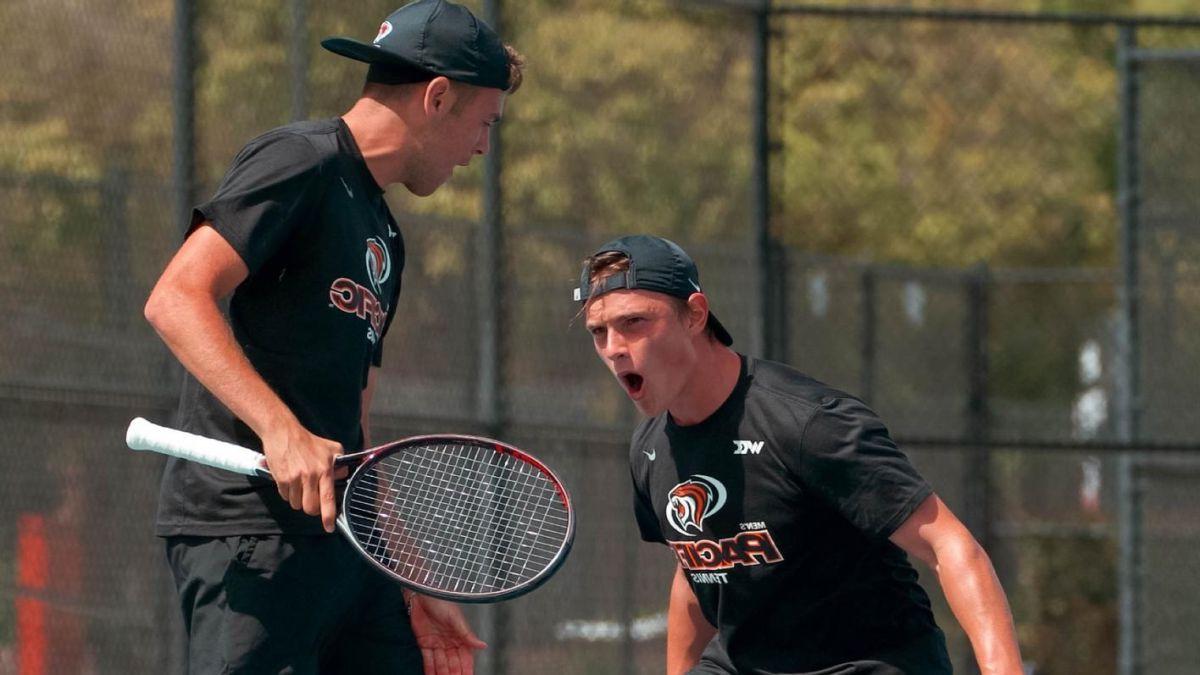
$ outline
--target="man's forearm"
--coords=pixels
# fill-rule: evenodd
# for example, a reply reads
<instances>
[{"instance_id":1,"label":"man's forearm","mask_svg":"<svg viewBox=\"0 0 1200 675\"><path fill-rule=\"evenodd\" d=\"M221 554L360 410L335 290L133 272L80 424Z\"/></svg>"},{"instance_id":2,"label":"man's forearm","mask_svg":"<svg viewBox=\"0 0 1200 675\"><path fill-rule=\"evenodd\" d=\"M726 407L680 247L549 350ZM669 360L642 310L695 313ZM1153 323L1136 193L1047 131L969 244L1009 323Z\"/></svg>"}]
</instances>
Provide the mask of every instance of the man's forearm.
<instances>
[{"instance_id":1,"label":"man's forearm","mask_svg":"<svg viewBox=\"0 0 1200 675\"><path fill-rule=\"evenodd\" d=\"M972 539L938 551L936 571L943 590L952 611L969 638L981 671L985 675L999 674L1019 675L1023 672L1011 613L1003 590L987 555L975 541Z\"/></svg>"},{"instance_id":2,"label":"man's forearm","mask_svg":"<svg viewBox=\"0 0 1200 675\"><path fill-rule=\"evenodd\" d=\"M681 569L677 567L671 590L667 618L667 675L682 675L698 663L704 648L716 631L714 627L705 619L697 601Z\"/></svg>"}]
</instances>

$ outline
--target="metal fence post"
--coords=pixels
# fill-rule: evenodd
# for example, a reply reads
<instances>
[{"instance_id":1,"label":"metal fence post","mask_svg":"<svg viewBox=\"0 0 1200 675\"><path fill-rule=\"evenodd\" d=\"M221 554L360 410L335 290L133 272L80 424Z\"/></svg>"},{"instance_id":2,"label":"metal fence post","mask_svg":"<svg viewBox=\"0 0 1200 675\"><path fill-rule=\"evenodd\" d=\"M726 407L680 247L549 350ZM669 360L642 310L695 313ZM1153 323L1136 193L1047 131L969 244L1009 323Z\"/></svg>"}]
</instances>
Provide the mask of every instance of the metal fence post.
<instances>
[{"instance_id":1,"label":"metal fence post","mask_svg":"<svg viewBox=\"0 0 1200 675\"><path fill-rule=\"evenodd\" d=\"M988 391L989 369L987 342L989 330L989 292L990 275L987 266L981 263L967 277L966 299L967 305L966 345L968 385L968 402L967 439L971 444L966 471L968 488L965 492L967 522L982 547L989 552L992 544L991 482L990 449L987 444L989 437L989 418Z\"/></svg>"},{"instance_id":2,"label":"metal fence post","mask_svg":"<svg viewBox=\"0 0 1200 675\"><path fill-rule=\"evenodd\" d=\"M310 54L308 28L308 0L292 0L289 5L291 30L290 35L289 52L291 103L291 121L300 121L308 118L308 73Z\"/></svg>"},{"instance_id":3,"label":"metal fence post","mask_svg":"<svg viewBox=\"0 0 1200 675\"><path fill-rule=\"evenodd\" d=\"M476 295L479 303L478 320L478 335L479 363L476 396L478 417L491 436L497 438L505 438L503 409L501 395L503 335L500 328L503 297L503 249L502 138L499 128L492 128L489 141L490 151L484 158L482 217L476 240L478 263L475 267ZM484 675L501 675L506 671L507 627L510 611L504 603L483 605L480 610L480 638L490 646L478 656L479 674ZM484 0L483 19L502 35L502 0Z\"/></svg>"},{"instance_id":4,"label":"metal fence post","mask_svg":"<svg viewBox=\"0 0 1200 675\"><path fill-rule=\"evenodd\" d=\"M1117 202L1120 215L1120 263L1121 285L1117 292L1120 314L1117 329L1117 363L1114 392L1117 406L1117 436L1124 443L1134 443L1140 438L1139 289L1139 233L1138 92L1135 24L1123 23L1118 26L1117 62L1119 85L1119 113L1117 171ZM1122 675L1135 675L1142 671L1142 654L1140 616L1140 524L1136 478L1136 459L1130 451L1124 451L1118 459L1118 519L1119 529L1118 580L1119 615L1118 672Z\"/></svg>"},{"instance_id":5,"label":"metal fence post","mask_svg":"<svg viewBox=\"0 0 1200 675\"><path fill-rule=\"evenodd\" d=\"M865 264L862 269L860 279L862 302L862 319L860 341L860 354L861 366L859 395L867 404L874 405L873 400L876 376L877 328L877 275L873 265Z\"/></svg>"},{"instance_id":6,"label":"metal fence post","mask_svg":"<svg viewBox=\"0 0 1200 675\"><path fill-rule=\"evenodd\" d=\"M489 153L484 157L482 218L476 241L478 264L474 266L477 296L480 307L478 333L479 365L476 393L478 416L489 432L499 435L503 415L500 398L500 381L501 335L499 330L503 297L501 266L503 243L502 138L498 128L490 130ZM497 30L500 31L501 10L499 0L488 0L484 4L484 19Z\"/></svg>"},{"instance_id":7,"label":"metal fence post","mask_svg":"<svg viewBox=\"0 0 1200 675\"><path fill-rule=\"evenodd\" d=\"M620 592L620 618L621 622L620 671L623 675L634 675L636 668L634 625L636 618L636 596L637 550L640 538L634 527L632 518L624 518L621 530L623 574Z\"/></svg>"},{"instance_id":8,"label":"metal fence post","mask_svg":"<svg viewBox=\"0 0 1200 675\"><path fill-rule=\"evenodd\" d=\"M173 12L172 73L173 141L172 189L174 206L172 227L178 228L181 233L189 227L196 190L195 159L195 22L196 4L188 0L175 0ZM168 672L181 673L186 669L186 635L181 631L176 631L170 636L168 649L164 655ZM181 376L182 367L175 359L167 357L163 360L166 380L176 384ZM161 593L162 605L158 614L165 617L178 616L174 595Z\"/></svg>"},{"instance_id":9,"label":"metal fence post","mask_svg":"<svg viewBox=\"0 0 1200 675\"><path fill-rule=\"evenodd\" d=\"M108 167L100 186L104 222L107 227L102 249L103 253L104 273L102 280L105 302L105 322L120 333L126 330L134 323L135 312L131 282L129 277L131 244L129 232L129 221L128 206L131 178L129 170L120 165Z\"/></svg>"},{"instance_id":10,"label":"metal fence post","mask_svg":"<svg viewBox=\"0 0 1200 675\"><path fill-rule=\"evenodd\" d=\"M770 82L769 67L771 10L769 0L763 0L754 12L754 65L752 106L754 123L753 132L754 169L753 174L753 221L755 232L755 252L757 275L757 309L749 351L756 352L766 358L782 361L787 359L786 330L785 260L782 249L771 227L770 172Z\"/></svg>"},{"instance_id":11,"label":"metal fence post","mask_svg":"<svg viewBox=\"0 0 1200 675\"><path fill-rule=\"evenodd\" d=\"M176 226L185 229L189 226L196 187L194 162L195 148L195 40L194 22L195 3L185 0L176 0L174 5L173 74L173 187L175 207L174 216Z\"/></svg>"}]
</instances>

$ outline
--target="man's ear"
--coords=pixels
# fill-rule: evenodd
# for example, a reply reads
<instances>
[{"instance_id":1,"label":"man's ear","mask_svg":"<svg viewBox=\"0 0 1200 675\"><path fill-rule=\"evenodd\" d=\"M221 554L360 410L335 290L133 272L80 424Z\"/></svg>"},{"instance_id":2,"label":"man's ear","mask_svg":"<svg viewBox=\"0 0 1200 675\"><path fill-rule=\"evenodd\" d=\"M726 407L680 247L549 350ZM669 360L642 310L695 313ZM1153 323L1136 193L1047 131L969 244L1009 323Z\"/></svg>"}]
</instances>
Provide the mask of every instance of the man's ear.
<instances>
[{"instance_id":1,"label":"man's ear","mask_svg":"<svg viewBox=\"0 0 1200 675\"><path fill-rule=\"evenodd\" d=\"M694 335L704 331L709 313L709 307L706 296L698 292L690 295L687 300L688 312L688 321L689 329Z\"/></svg>"},{"instance_id":2,"label":"man's ear","mask_svg":"<svg viewBox=\"0 0 1200 675\"><path fill-rule=\"evenodd\" d=\"M443 76L437 76L426 85L423 103L426 117L439 117L449 112L453 104L454 95L449 79Z\"/></svg>"}]
</instances>

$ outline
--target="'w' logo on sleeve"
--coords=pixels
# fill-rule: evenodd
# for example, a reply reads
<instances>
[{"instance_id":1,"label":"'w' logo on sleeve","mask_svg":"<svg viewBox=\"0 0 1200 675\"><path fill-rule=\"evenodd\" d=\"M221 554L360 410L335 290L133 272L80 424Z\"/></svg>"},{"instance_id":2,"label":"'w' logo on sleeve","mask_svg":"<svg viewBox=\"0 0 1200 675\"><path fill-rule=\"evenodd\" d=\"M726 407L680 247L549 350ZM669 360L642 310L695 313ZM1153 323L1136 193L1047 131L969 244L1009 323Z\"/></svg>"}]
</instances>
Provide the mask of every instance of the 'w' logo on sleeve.
<instances>
[{"instance_id":1,"label":"'w' logo on sleeve","mask_svg":"<svg viewBox=\"0 0 1200 675\"><path fill-rule=\"evenodd\" d=\"M760 454L766 441L733 440L734 450L733 454L738 455L743 455L752 454L756 455Z\"/></svg>"}]
</instances>

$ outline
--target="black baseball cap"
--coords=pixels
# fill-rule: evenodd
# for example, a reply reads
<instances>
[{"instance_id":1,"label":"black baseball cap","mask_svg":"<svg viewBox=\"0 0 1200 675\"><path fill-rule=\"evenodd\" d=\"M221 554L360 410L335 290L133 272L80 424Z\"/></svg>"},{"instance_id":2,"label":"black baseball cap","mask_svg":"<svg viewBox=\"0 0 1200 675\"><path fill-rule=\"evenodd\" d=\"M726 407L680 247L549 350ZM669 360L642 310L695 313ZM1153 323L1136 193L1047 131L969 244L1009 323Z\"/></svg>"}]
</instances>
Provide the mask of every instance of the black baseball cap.
<instances>
[{"instance_id":1,"label":"black baseball cap","mask_svg":"<svg viewBox=\"0 0 1200 675\"><path fill-rule=\"evenodd\" d=\"M371 64L373 73L377 69L393 69L401 73L422 72L474 85L505 90L509 89L509 62L503 43L493 29L463 6L443 0L416 0L396 10L383 21L372 44L345 37L330 37L322 40L321 45L328 50L346 57Z\"/></svg>"},{"instance_id":2,"label":"black baseball cap","mask_svg":"<svg viewBox=\"0 0 1200 675\"><path fill-rule=\"evenodd\" d=\"M612 240L597 249L583 266L578 287L574 291L574 301L585 302L609 292L620 289L655 291L687 300L692 293L703 292L700 285L698 269L695 263L681 247L666 238L648 235L631 235ZM617 252L625 254L629 260L629 268L625 272L611 275L594 285L590 285L590 260L607 252ZM708 317L708 323L718 340L729 347L733 341L729 332L710 311Z\"/></svg>"}]
</instances>

